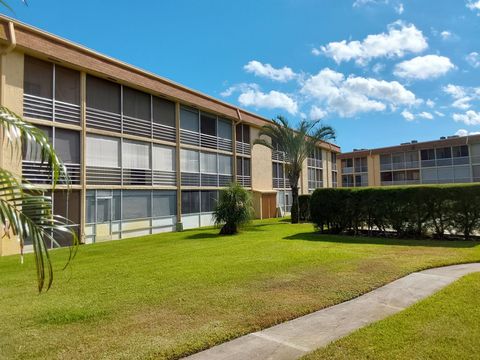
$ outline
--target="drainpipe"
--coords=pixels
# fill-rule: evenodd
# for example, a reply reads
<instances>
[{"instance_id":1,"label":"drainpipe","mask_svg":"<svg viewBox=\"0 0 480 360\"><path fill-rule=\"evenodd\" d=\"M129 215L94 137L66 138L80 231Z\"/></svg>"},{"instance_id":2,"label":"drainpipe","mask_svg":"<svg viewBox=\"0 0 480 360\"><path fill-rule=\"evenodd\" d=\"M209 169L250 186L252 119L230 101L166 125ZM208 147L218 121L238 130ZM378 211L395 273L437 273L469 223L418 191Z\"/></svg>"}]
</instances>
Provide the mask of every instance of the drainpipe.
<instances>
[{"instance_id":1,"label":"drainpipe","mask_svg":"<svg viewBox=\"0 0 480 360\"><path fill-rule=\"evenodd\" d=\"M237 114L238 120L234 121L233 126L233 134L232 138L233 138L232 144L233 150L233 172L234 182L237 182L237 177L236 179L237 173L237 163L236 158L237 160L236 141L236 126L243 121L242 120L241 114L239 108L236 108L236 112Z\"/></svg>"},{"instance_id":2,"label":"drainpipe","mask_svg":"<svg viewBox=\"0 0 480 360\"><path fill-rule=\"evenodd\" d=\"M10 21L8 23L8 35L9 45L4 49L0 52L1 55L4 55L9 53L14 50L14 49L16 46L16 38L15 34L14 23Z\"/></svg>"}]
</instances>

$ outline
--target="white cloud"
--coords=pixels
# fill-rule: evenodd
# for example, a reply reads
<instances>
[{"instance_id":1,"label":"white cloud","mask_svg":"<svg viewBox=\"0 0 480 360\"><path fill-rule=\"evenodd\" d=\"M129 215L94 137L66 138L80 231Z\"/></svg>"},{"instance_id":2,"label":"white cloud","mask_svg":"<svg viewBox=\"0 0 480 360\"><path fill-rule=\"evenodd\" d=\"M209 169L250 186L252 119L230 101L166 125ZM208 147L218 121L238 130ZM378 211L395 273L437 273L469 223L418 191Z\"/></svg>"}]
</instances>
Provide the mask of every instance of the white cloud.
<instances>
[{"instance_id":1,"label":"white cloud","mask_svg":"<svg viewBox=\"0 0 480 360\"><path fill-rule=\"evenodd\" d=\"M404 118L405 120L409 121L413 121L415 118L414 113L413 115L410 111L406 110L403 110L401 114Z\"/></svg>"},{"instance_id":2,"label":"white cloud","mask_svg":"<svg viewBox=\"0 0 480 360\"><path fill-rule=\"evenodd\" d=\"M435 111L435 114L440 117L444 117L445 115L445 114L439 111Z\"/></svg>"},{"instance_id":3,"label":"white cloud","mask_svg":"<svg viewBox=\"0 0 480 360\"><path fill-rule=\"evenodd\" d=\"M395 81L389 82L382 80L352 76L345 77L344 74L325 68L315 75L308 77L304 82L300 91L304 95L312 99L319 101L325 105L328 112L335 112L344 117L350 117L362 112L377 111L382 111L386 109L388 105L392 106L403 105L413 105L417 100L414 94Z\"/></svg>"},{"instance_id":4,"label":"white cloud","mask_svg":"<svg viewBox=\"0 0 480 360\"><path fill-rule=\"evenodd\" d=\"M432 114L428 112L424 112L426 111L419 113L418 116L421 117L425 119L432 120L434 118Z\"/></svg>"},{"instance_id":5,"label":"white cloud","mask_svg":"<svg viewBox=\"0 0 480 360\"><path fill-rule=\"evenodd\" d=\"M478 135L480 134L480 132L469 132L468 130L464 129L459 129L455 134L455 135L460 136Z\"/></svg>"},{"instance_id":6,"label":"white cloud","mask_svg":"<svg viewBox=\"0 0 480 360\"><path fill-rule=\"evenodd\" d=\"M315 105L313 105L310 110L309 117L312 120L319 120L323 118L327 115L327 112L321 108Z\"/></svg>"},{"instance_id":7,"label":"white cloud","mask_svg":"<svg viewBox=\"0 0 480 360\"><path fill-rule=\"evenodd\" d=\"M404 10L404 6L403 3L400 3L394 7L395 11L400 15L403 14Z\"/></svg>"},{"instance_id":8,"label":"white cloud","mask_svg":"<svg viewBox=\"0 0 480 360\"><path fill-rule=\"evenodd\" d=\"M466 94L464 88L460 86L451 84L447 84L449 85L445 86L442 88L444 92L448 94L457 99L465 96Z\"/></svg>"},{"instance_id":9,"label":"white cloud","mask_svg":"<svg viewBox=\"0 0 480 360\"><path fill-rule=\"evenodd\" d=\"M317 56L321 55L321 51L320 50L316 48L312 48L311 52L312 52L313 55Z\"/></svg>"},{"instance_id":10,"label":"white cloud","mask_svg":"<svg viewBox=\"0 0 480 360\"><path fill-rule=\"evenodd\" d=\"M293 115L298 112L298 106L297 102L288 95L284 93L273 90L267 93L254 89L248 89L248 90L240 94L238 100L241 105L246 106L250 106L258 108L277 109L282 109L288 112Z\"/></svg>"},{"instance_id":11,"label":"white cloud","mask_svg":"<svg viewBox=\"0 0 480 360\"><path fill-rule=\"evenodd\" d=\"M468 8L473 11L475 11L480 10L480 0L468 0L466 4L467 8Z\"/></svg>"},{"instance_id":12,"label":"white cloud","mask_svg":"<svg viewBox=\"0 0 480 360\"><path fill-rule=\"evenodd\" d=\"M407 61L403 61L395 66L394 74L399 77L410 79L418 79L422 80L427 79L436 78L447 73L455 67L448 57L433 55L428 55L424 56L419 56Z\"/></svg>"},{"instance_id":13,"label":"white cloud","mask_svg":"<svg viewBox=\"0 0 480 360\"><path fill-rule=\"evenodd\" d=\"M384 70L385 68L385 64L381 63L377 63L372 67L372 71L377 74L378 74Z\"/></svg>"},{"instance_id":14,"label":"white cloud","mask_svg":"<svg viewBox=\"0 0 480 360\"><path fill-rule=\"evenodd\" d=\"M473 67L476 68L480 67L480 54L477 52L472 52L465 57L465 58L468 63Z\"/></svg>"},{"instance_id":15,"label":"white cloud","mask_svg":"<svg viewBox=\"0 0 480 360\"><path fill-rule=\"evenodd\" d=\"M338 63L345 61L355 60L358 65L366 65L371 59L385 57L390 58L403 56L407 53L418 53L424 50L428 47L427 41L420 30L419 30L412 24L406 24L400 20L388 26L388 32L379 34L369 35L361 41L348 41L332 42L324 46L320 46L320 51L325 55L333 59Z\"/></svg>"},{"instance_id":16,"label":"white cloud","mask_svg":"<svg viewBox=\"0 0 480 360\"><path fill-rule=\"evenodd\" d=\"M480 99L480 87L465 87L451 84L447 84L449 85L443 87L442 90L453 97L454 101L451 106L453 107L464 110L468 109L472 106L471 101Z\"/></svg>"},{"instance_id":17,"label":"white cloud","mask_svg":"<svg viewBox=\"0 0 480 360\"><path fill-rule=\"evenodd\" d=\"M294 79L296 75L291 68L285 66L278 69L273 67L269 64L264 64L255 60L253 60L244 66L244 70L249 73L253 73L255 76L264 77L275 81L284 82Z\"/></svg>"},{"instance_id":18,"label":"white cloud","mask_svg":"<svg viewBox=\"0 0 480 360\"><path fill-rule=\"evenodd\" d=\"M219 94L223 97L230 97L233 93L238 92L245 92L251 89L255 90L259 90L260 89L258 85L254 83L242 83L231 86Z\"/></svg>"},{"instance_id":19,"label":"white cloud","mask_svg":"<svg viewBox=\"0 0 480 360\"><path fill-rule=\"evenodd\" d=\"M443 30L440 34L443 40L445 40L449 39L452 35L453 34L449 31Z\"/></svg>"},{"instance_id":20,"label":"white cloud","mask_svg":"<svg viewBox=\"0 0 480 360\"><path fill-rule=\"evenodd\" d=\"M458 113L453 114L453 117L454 121L458 122L462 122L466 124L467 125L480 125L480 112L477 112L472 110L468 110L463 114L456 114Z\"/></svg>"},{"instance_id":21,"label":"white cloud","mask_svg":"<svg viewBox=\"0 0 480 360\"><path fill-rule=\"evenodd\" d=\"M429 99L426 101L426 105L430 108L434 108L435 106L435 102L433 100Z\"/></svg>"}]
</instances>

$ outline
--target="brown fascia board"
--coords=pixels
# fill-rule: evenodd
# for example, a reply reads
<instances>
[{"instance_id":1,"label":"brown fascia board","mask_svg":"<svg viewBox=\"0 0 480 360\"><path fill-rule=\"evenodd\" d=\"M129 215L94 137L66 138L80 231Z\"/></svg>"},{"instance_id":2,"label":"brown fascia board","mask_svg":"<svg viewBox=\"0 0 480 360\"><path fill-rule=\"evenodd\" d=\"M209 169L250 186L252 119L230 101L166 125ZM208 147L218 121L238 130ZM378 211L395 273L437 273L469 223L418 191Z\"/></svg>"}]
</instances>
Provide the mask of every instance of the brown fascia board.
<instances>
[{"instance_id":1,"label":"brown fascia board","mask_svg":"<svg viewBox=\"0 0 480 360\"><path fill-rule=\"evenodd\" d=\"M205 111L215 112L220 116L228 117L237 121L242 121L258 128L272 121L258 115L222 101L131 65L104 55L80 45L0 14L0 42L5 43L6 39L5 32L9 22L14 23L16 39L16 48L21 50L28 54L35 55L61 64L65 64L82 71L140 89ZM319 146L332 151L340 152L339 146L325 142Z\"/></svg>"},{"instance_id":2,"label":"brown fascia board","mask_svg":"<svg viewBox=\"0 0 480 360\"><path fill-rule=\"evenodd\" d=\"M470 135L470 136L442 139L424 142L414 143L410 143L402 145L387 147L365 150L355 151L341 154L337 157L340 159L352 158L357 157L364 157L369 155L382 154L386 154L395 152L400 151L411 151L427 149L434 147L449 146L457 146L470 144L471 142L475 142L480 141L480 135Z\"/></svg>"}]
</instances>

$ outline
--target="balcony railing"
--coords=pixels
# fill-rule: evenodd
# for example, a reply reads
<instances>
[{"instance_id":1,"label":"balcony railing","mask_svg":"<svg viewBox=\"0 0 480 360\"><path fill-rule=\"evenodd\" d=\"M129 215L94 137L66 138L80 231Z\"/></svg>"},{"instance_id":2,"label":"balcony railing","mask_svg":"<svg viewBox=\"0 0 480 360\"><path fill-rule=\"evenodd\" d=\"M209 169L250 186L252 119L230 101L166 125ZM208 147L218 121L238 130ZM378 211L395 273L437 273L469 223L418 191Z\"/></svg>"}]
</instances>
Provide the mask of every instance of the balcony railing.
<instances>
[{"instance_id":1,"label":"balcony railing","mask_svg":"<svg viewBox=\"0 0 480 360\"><path fill-rule=\"evenodd\" d=\"M181 172L181 182L182 186L194 186L217 187L224 187L229 185L233 181L233 177L231 175L223 174L213 174L197 173Z\"/></svg>"},{"instance_id":2,"label":"balcony railing","mask_svg":"<svg viewBox=\"0 0 480 360\"><path fill-rule=\"evenodd\" d=\"M109 112L87 107L86 112L86 121L87 127L95 128L103 130L117 132L121 132L121 115L116 113Z\"/></svg>"},{"instance_id":3,"label":"balcony railing","mask_svg":"<svg viewBox=\"0 0 480 360\"><path fill-rule=\"evenodd\" d=\"M357 166L359 167L355 167L355 173L361 173L368 172L368 167L366 166Z\"/></svg>"},{"instance_id":4,"label":"balcony railing","mask_svg":"<svg viewBox=\"0 0 480 360\"><path fill-rule=\"evenodd\" d=\"M120 168L113 168L101 167L87 166L86 171L86 178L87 184L92 185L121 185L122 181L121 170Z\"/></svg>"},{"instance_id":5,"label":"balcony railing","mask_svg":"<svg viewBox=\"0 0 480 360\"><path fill-rule=\"evenodd\" d=\"M148 120L140 119L123 115L123 132L127 134L140 136L147 137L151 137L152 131L152 122Z\"/></svg>"},{"instance_id":6,"label":"balcony railing","mask_svg":"<svg viewBox=\"0 0 480 360\"><path fill-rule=\"evenodd\" d=\"M22 163L22 170L23 178L30 183L50 185L53 178L52 170L48 163L44 162L23 160ZM81 165L79 164L67 163L65 166L67 170L68 180L70 185L79 185L81 181ZM58 182L61 184L65 184L68 182L62 175Z\"/></svg>"},{"instance_id":7,"label":"balcony railing","mask_svg":"<svg viewBox=\"0 0 480 360\"><path fill-rule=\"evenodd\" d=\"M63 102L56 100L32 95L24 93L23 99L24 103L24 116L42 120L55 121L79 125L81 117L81 111L79 105Z\"/></svg>"},{"instance_id":8,"label":"balcony railing","mask_svg":"<svg viewBox=\"0 0 480 360\"><path fill-rule=\"evenodd\" d=\"M386 186L403 185L410 185L419 184L421 183L420 180L399 180L395 181L382 181L381 184L382 186Z\"/></svg>"},{"instance_id":9,"label":"balcony railing","mask_svg":"<svg viewBox=\"0 0 480 360\"><path fill-rule=\"evenodd\" d=\"M475 161L480 162L480 157L477 157L478 159L474 156L471 158L468 156L464 156L466 157L456 157L440 159L430 160L422 160L421 165L422 163L422 167L448 166L457 165L466 165L470 163L470 159L473 159L472 160L472 164L474 160Z\"/></svg>"},{"instance_id":10,"label":"balcony railing","mask_svg":"<svg viewBox=\"0 0 480 360\"><path fill-rule=\"evenodd\" d=\"M153 170L152 173L152 184L155 185L168 185L175 186L176 184L176 174L175 172L165 171Z\"/></svg>"},{"instance_id":11,"label":"balcony railing","mask_svg":"<svg viewBox=\"0 0 480 360\"><path fill-rule=\"evenodd\" d=\"M272 160L279 161L286 161L286 158L285 153L277 150L272 150Z\"/></svg>"},{"instance_id":12,"label":"balcony railing","mask_svg":"<svg viewBox=\"0 0 480 360\"><path fill-rule=\"evenodd\" d=\"M308 158L307 161L307 166L312 167L321 168L323 167L323 163L321 159Z\"/></svg>"},{"instance_id":13,"label":"balcony railing","mask_svg":"<svg viewBox=\"0 0 480 360\"><path fill-rule=\"evenodd\" d=\"M237 154L247 155L250 156L251 154L251 146L249 143L245 143L237 141L236 142L236 150Z\"/></svg>"},{"instance_id":14,"label":"balcony railing","mask_svg":"<svg viewBox=\"0 0 480 360\"><path fill-rule=\"evenodd\" d=\"M308 181L308 188L314 190L318 188L322 188L323 186L323 181Z\"/></svg>"},{"instance_id":15,"label":"balcony railing","mask_svg":"<svg viewBox=\"0 0 480 360\"><path fill-rule=\"evenodd\" d=\"M237 175L237 182L244 187L251 187L251 176Z\"/></svg>"},{"instance_id":16,"label":"balcony railing","mask_svg":"<svg viewBox=\"0 0 480 360\"><path fill-rule=\"evenodd\" d=\"M342 170L342 174L351 174L353 173L353 169L355 168L351 167L343 167Z\"/></svg>"},{"instance_id":17,"label":"balcony railing","mask_svg":"<svg viewBox=\"0 0 480 360\"><path fill-rule=\"evenodd\" d=\"M176 129L173 127L161 124L156 123L154 122L152 126L153 136L154 139L157 139L167 141L176 142Z\"/></svg>"},{"instance_id":18,"label":"balcony railing","mask_svg":"<svg viewBox=\"0 0 480 360\"><path fill-rule=\"evenodd\" d=\"M218 137L210 135L200 133L188 130L180 129L180 142L183 144L187 144L202 147L221 150L231 152L233 151L232 145L232 140Z\"/></svg>"}]
</instances>

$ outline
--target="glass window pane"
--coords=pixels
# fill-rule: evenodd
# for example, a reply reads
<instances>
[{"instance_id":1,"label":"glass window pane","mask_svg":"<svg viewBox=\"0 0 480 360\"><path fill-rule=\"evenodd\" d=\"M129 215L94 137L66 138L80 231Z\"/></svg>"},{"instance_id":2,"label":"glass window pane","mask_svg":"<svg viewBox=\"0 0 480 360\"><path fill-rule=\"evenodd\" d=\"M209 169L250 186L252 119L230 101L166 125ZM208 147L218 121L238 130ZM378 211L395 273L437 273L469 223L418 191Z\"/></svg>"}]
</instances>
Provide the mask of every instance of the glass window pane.
<instances>
[{"instance_id":1,"label":"glass window pane","mask_svg":"<svg viewBox=\"0 0 480 360\"><path fill-rule=\"evenodd\" d=\"M175 171L176 167L175 148L171 147L158 145L154 144L153 147L153 170L166 171Z\"/></svg>"},{"instance_id":2,"label":"glass window pane","mask_svg":"<svg viewBox=\"0 0 480 360\"><path fill-rule=\"evenodd\" d=\"M243 124L243 142L249 144L250 142L250 127L247 125Z\"/></svg>"},{"instance_id":3,"label":"glass window pane","mask_svg":"<svg viewBox=\"0 0 480 360\"><path fill-rule=\"evenodd\" d=\"M213 212L215 208L217 200L218 195L218 191L201 191L201 212Z\"/></svg>"},{"instance_id":4,"label":"glass window pane","mask_svg":"<svg viewBox=\"0 0 480 360\"><path fill-rule=\"evenodd\" d=\"M78 71L66 68L56 65L55 68L55 99L58 101L80 105L80 74Z\"/></svg>"},{"instance_id":5,"label":"glass window pane","mask_svg":"<svg viewBox=\"0 0 480 360\"><path fill-rule=\"evenodd\" d=\"M425 150L421 150L421 160L434 160L435 158L435 153L434 149L427 149Z\"/></svg>"},{"instance_id":6,"label":"glass window pane","mask_svg":"<svg viewBox=\"0 0 480 360\"><path fill-rule=\"evenodd\" d=\"M217 155L212 153L201 153L200 156L200 172L203 173L207 173L216 174L217 172Z\"/></svg>"},{"instance_id":7,"label":"glass window pane","mask_svg":"<svg viewBox=\"0 0 480 360\"><path fill-rule=\"evenodd\" d=\"M243 142L243 128L242 124L237 124L235 128L236 134L236 141L241 142Z\"/></svg>"},{"instance_id":8,"label":"glass window pane","mask_svg":"<svg viewBox=\"0 0 480 360\"><path fill-rule=\"evenodd\" d=\"M24 160L35 161L42 161L41 147L34 142L22 142L22 154ZM44 132L45 136L49 139L50 143L52 143L52 127L37 125L35 126Z\"/></svg>"},{"instance_id":9,"label":"glass window pane","mask_svg":"<svg viewBox=\"0 0 480 360\"><path fill-rule=\"evenodd\" d=\"M120 139L111 137L107 137L92 135L87 135L86 142L86 162L87 166L108 167L113 167L117 168L120 167L119 157L120 149Z\"/></svg>"},{"instance_id":10,"label":"glass window pane","mask_svg":"<svg viewBox=\"0 0 480 360\"><path fill-rule=\"evenodd\" d=\"M112 205L112 220L121 220L121 191L119 190L113 190Z\"/></svg>"},{"instance_id":11,"label":"glass window pane","mask_svg":"<svg viewBox=\"0 0 480 360\"><path fill-rule=\"evenodd\" d=\"M198 111L191 109L183 108L182 106L180 113L180 125L181 129L197 132L199 132L199 122Z\"/></svg>"},{"instance_id":12,"label":"glass window pane","mask_svg":"<svg viewBox=\"0 0 480 360\"><path fill-rule=\"evenodd\" d=\"M149 218L151 210L151 191L125 190L123 193L123 197L122 201L123 205L123 220Z\"/></svg>"},{"instance_id":13,"label":"glass window pane","mask_svg":"<svg viewBox=\"0 0 480 360\"><path fill-rule=\"evenodd\" d=\"M53 96L53 64L45 61L28 56L25 56L24 71L24 92L27 94L51 99Z\"/></svg>"},{"instance_id":14,"label":"glass window pane","mask_svg":"<svg viewBox=\"0 0 480 360\"><path fill-rule=\"evenodd\" d=\"M55 130L55 149L58 155L59 155L63 162L67 163L80 164L80 133L76 131L57 128Z\"/></svg>"},{"instance_id":15,"label":"glass window pane","mask_svg":"<svg viewBox=\"0 0 480 360\"><path fill-rule=\"evenodd\" d=\"M436 149L436 153L437 159L442 159L451 158L451 148L449 147L443 147L445 148L440 148Z\"/></svg>"},{"instance_id":16,"label":"glass window pane","mask_svg":"<svg viewBox=\"0 0 480 360\"><path fill-rule=\"evenodd\" d=\"M244 158L243 163L243 175L246 176L250 176L251 174L251 159L247 158Z\"/></svg>"},{"instance_id":17,"label":"glass window pane","mask_svg":"<svg viewBox=\"0 0 480 360\"><path fill-rule=\"evenodd\" d=\"M150 96L149 94L133 89L127 87L123 87L123 114L130 117L141 119L149 121L151 117Z\"/></svg>"},{"instance_id":18,"label":"glass window pane","mask_svg":"<svg viewBox=\"0 0 480 360\"><path fill-rule=\"evenodd\" d=\"M124 168L137 169L150 169L150 145L146 143L137 142L126 140L123 141L122 156L122 162Z\"/></svg>"},{"instance_id":19,"label":"glass window pane","mask_svg":"<svg viewBox=\"0 0 480 360\"><path fill-rule=\"evenodd\" d=\"M170 216L176 216L176 191L153 191L153 217Z\"/></svg>"},{"instance_id":20,"label":"glass window pane","mask_svg":"<svg viewBox=\"0 0 480 360\"><path fill-rule=\"evenodd\" d=\"M113 113L120 114L120 85L103 79L87 75L86 88L86 103L87 107L105 111Z\"/></svg>"},{"instance_id":21,"label":"glass window pane","mask_svg":"<svg viewBox=\"0 0 480 360\"><path fill-rule=\"evenodd\" d=\"M225 155L220 155L219 153L218 157L219 165L218 174L231 175L232 173L232 157Z\"/></svg>"},{"instance_id":22,"label":"glass window pane","mask_svg":"<svg viewBox=\"0 0 480 360\"><path fill-rule=\"evenodd\" d=\"M199 152L197 151L191 150L181 149L180 155L181 159L180 158L181 164L181 171L184 172L199 172L200 167L199 166Z\"/></svg>"},{"instance_id":23,"label":"glass window pane","mask_svg":"<svg viewBox=\"0 0 480 360\"><path fill-rule=\"evenodd\" d=\"M95 221L95 191L87 191L86 198L86 223L94 223Z\"/></svg>"},{"instance_id":24,"label":"glass window pane","mask_svg":"<svg viewBox=\"0 0 480 360\"><path fill-rule=\"evenodd\" d=\"M199 191L182 191L182 214L200 213L200 195Z\"/></svg>"},{"instance_id":25,"label":"glass window pane","mask_svg":"<svg viewBox=\"0 0 480 360\"><path fill-rule=\"evenodd\" d=\"M232 138L232 125L231 121L223 119L219 119L218 124L218 137L231 140Z\"/></svg>"},{"instance_id":26,"label":"glass window pane","mask_svg":"<svg viewBox=\"0 0 480 360\"><path fill-rule=\"evenodd\" d=\"M175 103L172 102L165 99L160 98L156 97L153 97L153 122L164 125L175 127Z\"/></svg>"},{"instance_id":27,"label":"glass window pane","mask_svg":"<svg viewBox=\"0 0 480 360\"><path fill-rule=\"evenodd\" d=\"M200 119L201 123L201 133L213 136L216 136L216 117L213 115L202 113Z\"/></svg>"},{"instance_id":28,"label":"glass window pane","mask_svg":"<svg viewBox=\"0 0 480 360\"><path fill-rule=\"evenodd\" d=\"M236 163L237 169L236 168L237 174L238 175L243 175L242 165L243 165L242 159L241 157L237 157L236 159Z\"/></svg>"}]
</instances>

